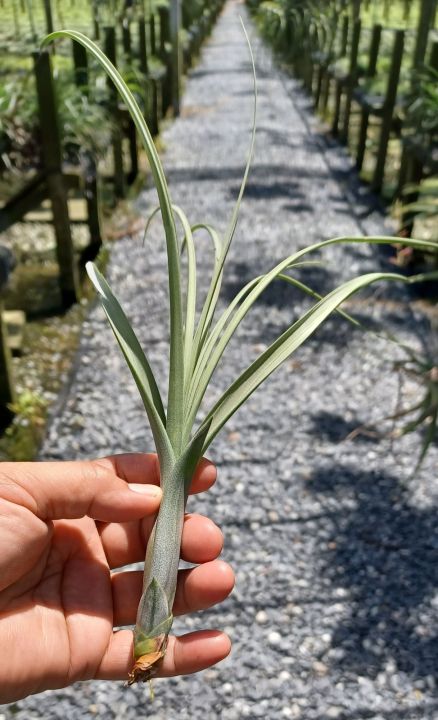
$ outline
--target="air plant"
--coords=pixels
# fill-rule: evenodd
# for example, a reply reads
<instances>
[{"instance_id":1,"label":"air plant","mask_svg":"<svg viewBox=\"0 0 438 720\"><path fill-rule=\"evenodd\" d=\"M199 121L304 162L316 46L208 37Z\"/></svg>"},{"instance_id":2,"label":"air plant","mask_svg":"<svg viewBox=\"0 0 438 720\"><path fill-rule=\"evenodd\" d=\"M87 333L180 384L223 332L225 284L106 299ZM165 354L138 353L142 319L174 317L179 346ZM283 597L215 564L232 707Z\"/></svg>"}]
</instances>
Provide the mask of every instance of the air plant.
<instances>
[{"instance_id":1,"label":"air plant","mask_svg":"<svg viewBox=\"0 0 438 720\"><path fill-rule=\"evenodd\" d=\"M134 631L134 665L127 683L149 680L155 674L166 651L167 640L173 621L172 608L176 587L183 519L191 478L200 459L227 421L266 378L303 343L340 304L358 290L380 280L414 281L394 273L370 273L344 283L323 298L289 274L311 252L335 243L350 242L388 243L388 238L339 238L317 243L292 254L263 275L255 278L240 291L216 321L215 314L227 255L235 230L254 146L255 116L249 155L235 209L223 238L210 226L203 223L191 225L182 209L172 204L162 165L140 108L123 79L101 50L82 33L64 30L53 33L45 39L44 44L63 37L68 37L82 44L100 63L114 84L131 115L147 154L158 195L167 248L170 318L169 376L166 409L149 362L123 310L106 281L93 264L87 266L89 276L99 295L102 306L139 390L150 424L159 460L163 496L159 512L148 544L145 561L143 590ZM211 378L232 336L257 299L270 283L279 278L310 293L317 301L253 362L228 388L195 428L196 418ZM210 284L199 315L197 310L195 233L201 229L208 231L213 245L215 262ZM184 247L187 253L187 284L184 300L181 279L181 253ZM407 240L407 244L417 247L428 246L427 242ZM183 238L179 242L176 225L177 217L183 229Z\"/></svg>"},{"instance_id":2,"label":"air plant","mask_svg":"<svg viewBox=\"0 0 438 720\"><path fill-rule=\"evenodd\" d=\"M411 349L405 347L406 357L395 364L395 368L412 379L420 385L419 394L419 400L413 404L398 411L390 417L395 420L411 418L397 430L393 431L392 436L397 438L423 429L423 438L419 456L413 474L417 473L421 466L431 445L438 438L438 367L435 354L416 353Z\"/></svg>"}]
</instances>

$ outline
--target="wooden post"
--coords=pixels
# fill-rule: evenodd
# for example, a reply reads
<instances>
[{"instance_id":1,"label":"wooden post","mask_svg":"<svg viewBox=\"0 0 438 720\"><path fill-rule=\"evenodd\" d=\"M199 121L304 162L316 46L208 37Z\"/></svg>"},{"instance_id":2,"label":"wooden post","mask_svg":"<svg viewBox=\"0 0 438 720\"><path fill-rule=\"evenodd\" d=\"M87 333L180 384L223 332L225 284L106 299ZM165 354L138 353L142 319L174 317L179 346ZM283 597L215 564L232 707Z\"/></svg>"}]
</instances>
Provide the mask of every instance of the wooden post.
<instances>
[{"instance_id":1,"label":"wooden post","mask_svg":"<svg viewBox=\"0 0 438 720\"><path fill-rule=\"evenodd\" d=\"M318 35L318 48L320 52L320 58L317 65L317 71L315 92L314 99L314 107L316 111L318 109L322 90L324 70L324 63L322 59L322 55L325 51L326 46L328 41L327 37L327 33L324 24L321 24L321 32L322 38L320 41Z\"/></svg>"},{"instance_id":2,"label":"wooden post","mask_svg":"<svg viewBox=\"0 0 438 720\"><path fill-rule=\"evenodd\" d=\"M171 53L171 89L172 105L174 116L180 115L180 91L181 81L182 55L180 39L181 15L181 9L180 0L172 0L170 8L170 37L172 50Z\"/></svg>"},{"instance_id":3,"label":"wooden post","mask_svg":"<svg viewBox=\"0 0 438 720\"><path fill-rule=\"evenodd\" d=\"M345 57L347 51L348 41L349 23L349 19L348 15L344 15L342 25L341 41L341 45L339 55L340 58Z\"/></svg>"},{"instance_id":4,"label":"wooden post","mask_svg":"<svg viewBox=\"0 0 438 720\"><path fill-rule=\"evenodd\" d=\"M89 244L85 249L80 261L94 259L100 250L102 243L102 224L99 200L99 187L97 167L93 157L90 155L87 156L87 165L85 169L85 197L87 208L87 222L90 238Z\"/></svg>"},{"instance_id":5,"label":"wooden post","mask_svg":"<svg viewBox=\"0 0 438 720\"><path fill-rule=\"evenodd\" d=\"M147 46L146 29L145 18L141 17L138 22L139 42L139 63L141 72L145 75L149 74L148 73L148 61Z\"/></svg>"},{"instance_id":6,"label":"wooden post","mask_svg":"<svg viewBox=\"0 0 438 720\"><path fill-rule=\"evenodd\" d=\"M45 51L33 53L38 101L43 164L47 172L47 184L52 207L53 221L56 239L56 250L60 276L59 280L63 305L67 307L77 301L79 296L79 282L70 227L66 189L62 169L62 149L54 86L49 52Z\"/></svg>"},{"instance_id":7,"label":"wooden post","mask_svg":"<svg viewBox=\"0 0 438 720\"><path fill-rule=\"evenodd\" d=\"M127 131L129 146L130 163L131 167L128 176L128 182L131 184L138 174L138 158L137 137L135 124L129 113L127 121ZM123 48L128 62L132 63L132 46L130 25L129 21L126 17L122 23L122 36Z\"/></svg>"},{"instance_id":8,"label":"wooden post","mask_svg":"<svg viewBox=\"0 0 438 720\"><path fill-rule=\"evenodd\" d=\"M170 38L169 11L167 7L162 6L158 8L158 12L160 25L160 56L164 57L166 53L166 46L169 42Z\"/></svg>"},{"instance_id":9,"label":"wooden post","mask_svg":"<svg viewBox=\"0 0 438 720\"><path fill-rule=\"evenodd\" d=\"M155 15L151 13L149 21L150 33L150 42L151 54L152 56L156 56L157 52L156 45L156 36L155 19Z\"/></svg>"},{"instance_id":10,"label":"wooden post","mask_svg":"<svg viewBox=\"0 0 438 720\"><path fill-rule=\"evenodd\" d=\"M322 100L322 111L325 113L327 107L330 90L330 75L329 68L326 66L325 75L323 79ZM335 48L337 34L338 34L336 22L337 19L335 15L332 31L333 34L329 44L328 53L328 58L327 63L330 64L330 62L334 60L334 55L336 55L336 46ZM341 49L344 45L346 46L348 35L348 26L349 20L347 15L344 15L342 20L341 35Z\"/></svg>"},{"instance_id":11,"label":"wooden post","mask_svg":"<svg viewBox=\"0 0 438 720\"><path fill-rule=\"evenodd\" d=\"M92 12L93 32L94 38L95 40L99 40L100 36L99 19L98 7L97 0L92 0Z\"/></svg>"},{"instance_id":12,"label":"wooden post","mask_svg":"<svg viewBox=\"0 0 438 720\"><path fill-rule=\"evenodd\" d=\"M54 30L53 19L51 5L51 0L44 0L44 9L46 22L46 26L47 34L51 34Z\"/></svg>"},{"instance_id":13,"label":"wooden post","mask_svg":"<svg viewBox=\"0 0 438 720\"><path fill-rule=\"evenodd\" d=\"M340 46L338 54L335 46L334 50L336 57L331 58L333 61L345 56L347 48L348 40L349 19L348 15L345 14L342 19ZM326 110L330 93L331 77L330 68L328 68L326 74L326 80L322 99L323 111ZM337 126L337 121L336 117L339 111L340 95L340 89L338 84L336 81L335 104L335 121Z\"/></svg>"},{"instance_id":14,"label":"wooden post","mask_svg":"<svg viewBox=\"0 0 438 720\"><path fill-rule=\"evenodd\" d=\"M416 42L413 63L413 67L417 68L423 64L426 53L429 30L433 25L436 9L437 0L422 0L419 21L417 29Z\"/></svg>"},{"instance_id":15,"label":"wooden post","mask_svg":"<svg viewBox=\"0 0 438 720\"><path fill-rule=\"evenodd\" d=\"M125 55L129 58L131 58L131 36L129 20L125 17L122 22L122 42Z\"/></svg>"},{"instance_id":16,"label":"wooden post","mask_svg":"<svg viewBox=\"0 0 438 720\"><path fill-rule=\"evenodd\" d=\"M376 165L371 186L375 192L380 192L382 187L389 139L393 117L393 113L397 95L397 91L399 78L404 46L404 30L396 30L390 70L384 104L382 118L382 123Z\"/></svg>"},{"instance_id":17,"label":"wooden post","mask_svg":"<svg viewBox=\"0 0 438 720\"><path fill-rule=\"evenodd\" d=\"M359 19L355 21L353 28L348 75L346 82L346 93L342 133L342 138L344 142L348 144L348 138L350 117L353 92L357 79L357 62L361 30L361 20Z\"/></svg>"},{"instance_id":18,"label":"wooden post","mask_svg":"<svg viewBox=\"0 0 438 720\"><path fill-rule=\"evenodd\" d=\"M79 42L72 41L72 51L75 70L75 82L78 87L88 87L88 55L86 49Z\"/></svg>"},{"instance_id":19,"label":"wooden post","mask_svg":"<svg viewBox=\"0 0 438 720\"><path fill-rule=\"evenodd\" d=\"M311 20L309 24L308 41L306 47L306 57L305 80L305 86L310 95L312 94L313 84L313 51L316 46L317 32L315 21ZM287 41L287 48L291 47L289 41Z\"/></svg>"},{"instance_id":20,"label":"wooden post","mask_svg":"<svg viewBox=\"0 0 438 720\"><path fill-rule=\"evenodd\" d=\"M123 162L123 154L120 113L119 112L118 93L111 80L108 78L108 84L110 95L110 103L114 121L114 127L112 135L114 170L114 185L115 197L120 198L125 197L125 182ZM117 67L116 56L116 39L114 26L106 26L104 29L105 43L105 53L111 62Z\"/></svg>"},{"instance_id":21,"label":"wooden post","mask_svg":"<svg viewBox=\"0 0 438 720\"><path fill-rule=\"evenodd\" d=\"M139 60L140 70L144 76L144 80L146 87L146 96L145 100L147 109L146 114L148 124L152 135L158 135L158 100L157 83L154 78L149 76L149 66L147 45L146 24L145 18L141 17L138 25L139 33Z\"/></svg>"},{"instance_id":22,"label":"wooden post","mask_svg":"<svg viewBox=\"0 0 438 720\"><path fill-rule=\"evenodd\" d=\"M373 26L369 55L368 68L367 66L366 77L369 78L374 77L376 71L379 49L381 40L382 26L378 24ZM365 151L369 119L369 110L363 106L361 114L361 121L358 144L356 154L356 166L358 170L362 169Z\"/></svg>"},{"instance_id":23,"label":"wooden post","mask_svg":"<svg viewBox=\"0 0 438 720\"><path fill-rule=\"evenodd\" d=\"M411 211L407 212L403 212L403 206L414 202L418 199L419 191L419 185L423 176L423 166L421 160L416 156L415 147L410 147L406 140L403 145L403 150L397 195L401 201L402 205L402 229L405 236L410 237L413 230L416 213ZM434 70L438 70L438 42L437 40L432 43L429 60L429 64ZM413 184L412 190L408 193L403 193L403 186L407 184Z\"/></svg>"},{"instance_id":24,"label":"wooden post","mask_svg":"<svg viewBox=\"0 0 438 720\"><path fill-rule=\"evenodd\" d=\"M438 40L434 40L432 44L430 52L429 63L428 63L434 70L438 71Z\"/></svg>"},{"instance_id":25,"label":"wooden post","mask_svg":"<svg viewBox=\"0 0 438 720\"><path fill-rule=\"evenodd\" d=\"M332 133L336 136L338 133L338 127L342 94L342 80L335 77L335 96L334 115L332 123ZM348 37L349 19L346 14L343 18L341 37L340 53L337 59L345 57L347 51Z\"/></svg>"},{"instance_id":26,"label":"wooden post","mask_svg":"<svg viewBox=\"0 0 438 720\"><path fill-rule=\"evenodd\" d=\"M352 8L353 22L354 22L360 19L361 7L361 0L353 0Z\"/></svg>"},{"instance_id":27,"label":"wooden post","mask_svg":"<svg viewBox=\"0 0 438 720\"><path fill-rule=\"evenodd\" d=\"M160 58L166 69L166 72L162 82L162 110L163 116L165 115L172 102L172 70L171 57L169 54L167 49L170 42L170 21L169 8L160 6L158 10L160 22Z\"/></svg>"},{"instance_id":28,"label":"wooden post","mask_svg":"<svg viewBox=\"0 0 438 720\"><path fill-rule=\"evenodd\" d=\"M3 303L0 298L0 427L3 428L7 426L12 419L13 413L7 406L16 401L16 397L14 385L11 353L7 341L7 332L3 317Z\"/></svg>"},{"instance_id":29,"label":"wooden post","mask_svg":"<svg viewBox=\"0 0 438 720\"><path fill-rule=\"evenodd\" d=\"M101 221L99 202L98 177L96 162L90 153L87 152L85 174L85 197L87 208L87 222L89 230L90 240L89 246L85 249L84 254L87 260L92 259L96 256L102 244ZM88 57L86 49L80 44L73 40L72 45L75 70L75 81L78 86L82 88L85 93L89 94Z\"/></svg>"},{"instance_id":30,"label":"wooden post","mask_svg":"<svg viewBox=\"0 0 438 720\"><path fill-rule=\"evenodd\" d=\"M152 77L151 82L151 91L152 95L151 102L151 132L153 136L157 135L159 131L160 110L159 91L159 85L160 81ZM155 14L151 12L149 16L150 49L152 58L157 56L156 28Z\"/></svg>"}]
</instances>

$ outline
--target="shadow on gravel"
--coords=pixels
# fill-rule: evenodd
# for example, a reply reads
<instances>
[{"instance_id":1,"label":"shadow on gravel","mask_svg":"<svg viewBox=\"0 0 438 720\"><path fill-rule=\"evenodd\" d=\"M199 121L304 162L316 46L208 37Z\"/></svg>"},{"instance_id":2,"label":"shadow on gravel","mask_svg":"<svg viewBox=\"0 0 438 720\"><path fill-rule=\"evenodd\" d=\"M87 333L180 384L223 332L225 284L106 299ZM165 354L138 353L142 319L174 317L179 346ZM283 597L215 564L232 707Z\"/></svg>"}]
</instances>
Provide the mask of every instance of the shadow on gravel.
<instances>
[{"instance_id":1,"label":"shadow on gravel","mask_svg":"<svg viewBox=\"0 0 438 720\"><path fill-rule=\"evenodd\" d=\"M240 67L236 67L228 69L224 68L218 69L213 69L213 68L205 70L198 69L190 72L189 76L191 80L217 75L221 76L226 75L230 75L249 74L251 71L250 67L242 63Z\"/></svg>"},{"instance_id":2,"label":"shadow on gravel","mask_svg":"<svg viewBox=\"0 0 438 720\"><path fill-rule=\"evenodd\" d=\"M367 708L357 709L351 714L347 711L337 716L341 720L371 720L377 717L381 720L422 720L426 717L425 713L428 712L427 717L436 717L432 713L438 709L438 703L432 703L417 709L413 707L403 709L398 707L396 711L388 710L383 710L379 707L378 716L376 714L376 709L371 707ZM327 720L327 715L320 715L316 720Z\"/></svg>"},{"instance_id":3,"label":"shadow on gravel","mask_svg":"<svg viewBox=\"0 0 438 720\"><path fill-rule=\"evenodd\" d=\"M304 292L281 280L275 280L264 290L257 300L258 304L275 307L281 310L288 310L301 305L303 301L307 301L309 297ZM229 303L241 289L257 275L257 271L252 264L241 262L230 264L227 277L225 277L222 289L223 295ZM293 272L294 277L312 288L316 287L323 293L329 292L333 287L333 282L329 270L319 265L295 268ZM276 260L271 260L270 268L275 265ZM264 267L265 272L268 267Z\"/></svg>"},{"instance_id":4,"label":"shadow on gravel","mask_svg":"<svg viewBox=\"0 0 438 720\"><path fill-rule=\"evenodd\" d=\"M348 344L353 338L353 336L365 331L353 325L347 320L338 315L331 315L306 341L307 345L311 344L314 350L318 352L322 350L324 345L328 344L341 349L348 350ZM368 319L366 315L363 322L368 324ZM354 312L354 316L359 319L358 314Z\"/></svg>"},{"instance_id":5,"label":"shadow on gravel","mask_svg":"<svg viewBox=\"0 0 438 720\"><path fill-rule=\"evenodd\" d=\"M373 678L390 662L395 661L398 671L417 677L434 676L438 668L438 636L431 622L431 604L434 600L438 581L438 526L436 522L436 509L420 509L412 506L408 493L396 477L388 473L362 472L348 467L332 466L315 472L309 481L309 488L317 495L327 495L340 501L334 534L330 547L322 558L322 571L331 581L334 587L345 587L349 590L351 614L350 620L339 625L333 635L332 645L341 651L339 659L335 661L343 671ZM343 499L346 492L354 497L356 509L346 509Z\"/></svg>"},{"instance_id":6,"label":"shadow on gravel","mask_svg":"<svg viewBox=\"0 0 438 720\"><path fill-rule=\"evenodd\" d=\"M319 439L335 443L339 443L345 441L350 434L358 430L363 424L358 420L347 421L340 415L323 411L311 417L312 426L309 429L309 433ZM355 437L355 441L375 444L381 440L376 434L364 431L359 433Z\"/></svg>"},{"instance_id":7,"label":"shadow on gravel","mask_svg":"<svg viewBox=\"0 0 438 720\"><path fill-rule=\"evenodd\" d=\"M303 193L298 191L299 183L286 179L283 181L258 182L249 181L245 190L245 197L258 200L270 200L280 198L295 199L304 197ZM239 187L230 187L228 192L233 200L239 192Z\"/></svg>"},{"instance_id":8,"label":"shadow on gravel","mask_svg":"<svg viewBox=\"0 0 438 720\"><path fill-rule=\"evenodd\" d=\"M219 167L215 166L210 167L203 165L202 168L195 166L191 166L176 168L167 168L166 175L171 184L184 183L191 181L213 181L223 183L227 181L234 180L241 181L244 173L244 164L242 160L242 165L224 166ZM253 185L259 185L253 181L259 179L264 182L268 174L271 178L284 178L284 183L289 190L299 188L299 181L291 180L290 169L287 165L279 164L273 164L268 166L260 164L255 164L251 166L250 177L244 197L248 194L248 189ZM316 178L325 176L306 169L300 169L300 177L309 177ZM240 189L240 184L229 189L234 193L233 199L235 199Z\"/></svg>"}]
</instances>

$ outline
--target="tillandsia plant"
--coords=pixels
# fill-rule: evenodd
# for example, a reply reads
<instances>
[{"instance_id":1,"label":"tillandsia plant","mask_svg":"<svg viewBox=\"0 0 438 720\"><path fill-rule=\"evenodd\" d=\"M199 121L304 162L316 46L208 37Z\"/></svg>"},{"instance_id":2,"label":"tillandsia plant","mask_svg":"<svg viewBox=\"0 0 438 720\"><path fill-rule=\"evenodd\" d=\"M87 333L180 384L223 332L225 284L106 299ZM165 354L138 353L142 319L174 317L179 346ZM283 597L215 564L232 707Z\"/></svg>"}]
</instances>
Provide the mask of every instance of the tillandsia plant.
<instances>
[{"instance_id":1,"label":"tillandsia plant","mask_svg":"<svg viewBox=\"0 0 438 720\"><path fill-rule=\"evenodd\" d=\"M159 460L163 498L146 552L143 590L134 631L134 664L128 683L147 680L155 674L166 651L167 640L173 619L172 610L176 587L183 519L190 482L198 462L226 422L266 378L303 343L340 304L359 289L380 280L414 281L393 273L370 273L349 281L322 297L290 275L308 253L332 244L346 242L371 242L362 238L339 238L317 243L292 254L263 275L255 278L240 291L217 320L215 314L227 255L235 230L254 146L255 116L249 155L239 195L227 230L221 238L210 225L199 223L192 226L182 210L172 204L162 165L145 121L133 95L113 65L94 43L78 32L65 30L53 33L45 39L45 43L67 36L85 46L100 63L113 82L130 112L147 154L158 195L167 248L170 316L169 377L166 409L151 367L123 310L107 283L94 265L87 264L88 273L99 295L103 308L140 392L150 424ZM228 388L195 428L196 418L211 378L232 336L256 300L271 282L278 279L290 283L310 294L317 301L253 362ZM213 244L215 262L209 288L199 313L197 309L195 233L202 228L208 232ZM182 292L181 253L185 247L187 254L187 282L184 297ZM386 236L371 239L375 244L392 242ZM175 219L181 222L183 237L179 241ZM429 243L407 240L413 247L424 247Z\"/></svg>"}]
</instances>

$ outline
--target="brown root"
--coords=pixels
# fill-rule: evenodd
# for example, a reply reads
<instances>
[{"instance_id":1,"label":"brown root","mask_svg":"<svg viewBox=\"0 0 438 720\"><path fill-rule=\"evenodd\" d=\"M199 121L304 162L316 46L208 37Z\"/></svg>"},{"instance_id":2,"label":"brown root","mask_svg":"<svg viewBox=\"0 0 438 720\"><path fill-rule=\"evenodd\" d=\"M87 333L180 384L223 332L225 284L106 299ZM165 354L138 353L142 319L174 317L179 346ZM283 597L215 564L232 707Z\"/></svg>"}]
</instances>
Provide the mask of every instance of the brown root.
<instances>
[{"instance_id":1,"label":"brown root","mask_svg":"<svg viewBox=\"0 0 438 720\"><path fill-rule=\"evenodd\" d=\"M156 675L160 663L164 656L164 652L160 649L159 651L148 653L137 658L131 672L129 673L127 683L128 686L138 682L146 682Z\"/></svg>"}]
</instances>

